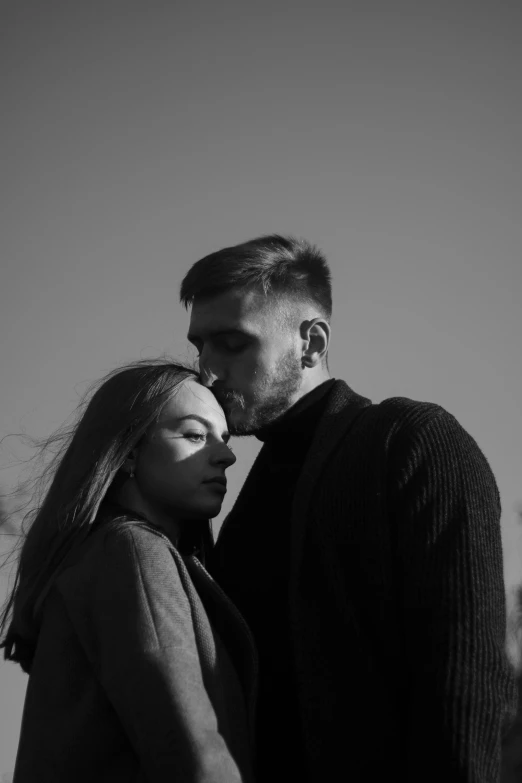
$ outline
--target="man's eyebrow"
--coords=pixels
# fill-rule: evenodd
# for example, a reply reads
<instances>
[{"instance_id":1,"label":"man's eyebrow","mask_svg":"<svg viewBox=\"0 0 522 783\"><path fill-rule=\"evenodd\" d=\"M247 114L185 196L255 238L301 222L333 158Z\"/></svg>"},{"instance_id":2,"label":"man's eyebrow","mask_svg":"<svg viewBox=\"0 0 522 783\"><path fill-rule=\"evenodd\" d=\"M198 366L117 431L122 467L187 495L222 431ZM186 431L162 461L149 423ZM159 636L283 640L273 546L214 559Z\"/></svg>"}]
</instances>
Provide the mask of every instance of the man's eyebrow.
<instances>
[{"instance_id":1,"label":"man's eyebrow","mask_svg":"<svg viewBox=\"0 0 522 783\"><path fill-rule=\"evenodd\" d=\"M233 335L237 335L247 337L253 336L251 334L243 329L235 328L229 328L215 331L211 330L204 333L204 336L208 338L213 338L223 336ZM201 335L190 332L186 335L189 342L195 342L202 339Z\"/></svg>"}]
</instances>

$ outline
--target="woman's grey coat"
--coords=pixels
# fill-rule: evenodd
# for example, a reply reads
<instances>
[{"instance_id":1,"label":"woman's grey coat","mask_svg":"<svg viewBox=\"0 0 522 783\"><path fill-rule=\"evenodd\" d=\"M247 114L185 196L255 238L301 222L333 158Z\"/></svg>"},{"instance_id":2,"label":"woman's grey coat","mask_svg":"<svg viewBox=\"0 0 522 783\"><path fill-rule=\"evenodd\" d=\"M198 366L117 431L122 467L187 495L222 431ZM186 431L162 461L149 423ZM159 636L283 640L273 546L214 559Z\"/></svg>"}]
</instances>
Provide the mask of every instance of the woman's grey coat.
<instances>
[{"instance_id":1,"label":"woman's grey coat","mask_svg":"<svg viewBox=\"0 0 522 783\"><path fill-rule=\"evenodd\" d=\"M249 633L239 614L195 558L183 558L162 533L142 522L115 520L93 532L56 579L44 605L41 629L29 680L15 774L14 783L64 783L138 781L202 783L251 783L250 710L252 714L257 662Z\"/></svg>"}]
</instances>

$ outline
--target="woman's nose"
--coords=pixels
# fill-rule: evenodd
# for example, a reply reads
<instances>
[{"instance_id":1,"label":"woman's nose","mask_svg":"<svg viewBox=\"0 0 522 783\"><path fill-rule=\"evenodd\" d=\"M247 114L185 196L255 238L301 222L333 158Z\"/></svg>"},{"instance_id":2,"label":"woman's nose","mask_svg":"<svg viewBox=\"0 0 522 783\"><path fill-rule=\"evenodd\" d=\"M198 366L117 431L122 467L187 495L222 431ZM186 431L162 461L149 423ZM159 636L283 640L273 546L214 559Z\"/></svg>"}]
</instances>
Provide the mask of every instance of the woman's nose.
<instances>
[{"instance_id":1,"label":"woman's nose","mask_svg":"<svg viewBox=\"0 0 522 783\"><path fill-rule=\"evenodd\" d=\"M234 464L237 460L237 458L226 443L221 443L217 448L212 462L222 465L226 468Z\"/></svg>"}]
</instances>

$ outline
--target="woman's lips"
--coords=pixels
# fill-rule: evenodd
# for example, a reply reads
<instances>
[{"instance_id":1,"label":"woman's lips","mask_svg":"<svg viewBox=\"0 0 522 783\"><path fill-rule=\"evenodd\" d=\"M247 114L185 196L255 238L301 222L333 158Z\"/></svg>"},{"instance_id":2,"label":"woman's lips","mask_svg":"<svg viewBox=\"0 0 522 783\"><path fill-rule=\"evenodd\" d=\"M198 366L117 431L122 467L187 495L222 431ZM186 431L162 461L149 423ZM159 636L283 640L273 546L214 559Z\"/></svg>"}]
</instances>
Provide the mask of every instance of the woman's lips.
<instances>
[{"instance_id":1,"label":"woman's lips","mask_svg":"<svg viewBox=\"0 0 522 783\"><path fill-rule=\"evenodd\" d=\"M205 480L203 483L211 485L215 489L219 489L225 494L227 490L227 480L223 477L215 477L210 479Z\"/></svg>"}]
</instances>

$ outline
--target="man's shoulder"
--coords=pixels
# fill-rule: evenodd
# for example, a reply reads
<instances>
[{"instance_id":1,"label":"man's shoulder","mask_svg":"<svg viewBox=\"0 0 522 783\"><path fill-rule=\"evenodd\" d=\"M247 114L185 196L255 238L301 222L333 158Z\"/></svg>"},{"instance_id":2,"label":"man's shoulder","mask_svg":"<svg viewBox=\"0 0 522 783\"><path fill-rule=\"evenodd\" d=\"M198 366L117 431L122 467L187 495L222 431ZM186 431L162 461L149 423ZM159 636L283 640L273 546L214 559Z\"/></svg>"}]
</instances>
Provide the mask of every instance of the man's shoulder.
<instances>
[{"instance_id":1,"label":"man's shoulder","mask_svg":"<svg viewBox=\"0 0 522 783\"><path fill-rule=\"evenodd\" d=\"M339 382L339 390L345 394L346 403L338 409L338 429L342 431L344 422L348 422L343 436L337 439L338 444L348 448L357 443L359 448L389 447L393 444L401 444L428 443L434 439L463 442L473 440L452 414L439 404L400 396L389 397L379 402L372 402L354 392L343 382ZM335 432L335 427L330 426L330 430Z\"/></svg>"},{"instance_id":2,"label":"man's shoulder","mask_svg":"<svg viewBox=\"0 0 522 783\"><path fill-rule=\"evenodd\" d=\"M403 464L413 461L431 460L442 464L451 457L452 463L491 475L491 469L483 452L473 437L448 410L436 403L396 396L374 403L368 402L353 413L355 406L349 404L339 412L341 416L332 418L328 428L326 445L317 456L319 462L335 460L340 464L350 464L354 461L379 463L383 459ZM350 406L353 411L350 420Z\"/></svg>"},{"instance_id":3,"label":"man's shoulder","mask_svg":"<svg viewBox=\"0 0 522 783\"><path fill-rule=\"evenodd\" d=\"M355 392L343 381L337 381L336 385L338 394L344 403L340 407L340 411L347 414L355 405L361 409L361 414L359 418L362 422L380 420L391 425L403 422L415 423L437 418L453 417L441 406L435 403L417 400L401 396L390 397L378 402L373 402L367 398Z\"/></svg>"},{"instance_id":4,"label":"man's shoulder","mask_svg":"<svg viewBox=\"0 0 522 783\"><path fill-rule=\"evenodd\" d=\"M378 403L373 404L372 407L375 416L401 421L420 422L433 419L444 418L451 415L441 406L436 403L412 399L407 397L402 397L396 396L385 399Z\"/></svg>"}]
</instances>

